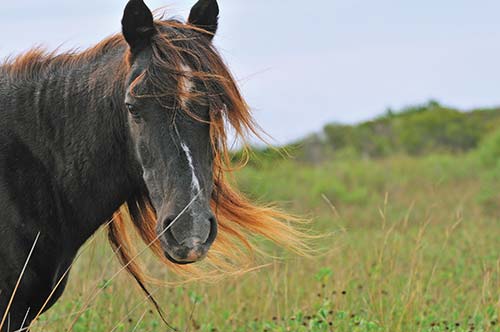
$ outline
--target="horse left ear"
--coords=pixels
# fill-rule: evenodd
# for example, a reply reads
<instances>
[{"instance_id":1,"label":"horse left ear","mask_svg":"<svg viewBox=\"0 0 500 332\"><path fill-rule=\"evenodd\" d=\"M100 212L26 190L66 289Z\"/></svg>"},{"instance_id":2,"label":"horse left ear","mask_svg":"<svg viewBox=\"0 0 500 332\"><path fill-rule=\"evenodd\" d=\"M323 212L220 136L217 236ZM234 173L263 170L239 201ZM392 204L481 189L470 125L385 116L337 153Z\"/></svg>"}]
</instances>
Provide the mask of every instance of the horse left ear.
<instances>
[{"instance_id":1,"label":"horse left ear","mask_svg":"<svg viewBox=\"0 0 500 332\"><path fill-rule=\"evenodd\" d=\"M189 17L188 22L192 25L205 30L211 34L209 36L211 40L217 31L218 25L219 7L216 0L200 0L192 7Z\"/></svg>"},{"instance_id":2,"label":"horse left ear","mask_svg":"<svg viewBox=\"0 0 500 332\"><path fill-rule=\"evenodd\" d=\"M151 39L155 32L153 17L152 13L150 10L142 0L130 0L126 6L122 20L122 32L133 53L139 52L151 43Z\"/></svg>"}]
</instances>

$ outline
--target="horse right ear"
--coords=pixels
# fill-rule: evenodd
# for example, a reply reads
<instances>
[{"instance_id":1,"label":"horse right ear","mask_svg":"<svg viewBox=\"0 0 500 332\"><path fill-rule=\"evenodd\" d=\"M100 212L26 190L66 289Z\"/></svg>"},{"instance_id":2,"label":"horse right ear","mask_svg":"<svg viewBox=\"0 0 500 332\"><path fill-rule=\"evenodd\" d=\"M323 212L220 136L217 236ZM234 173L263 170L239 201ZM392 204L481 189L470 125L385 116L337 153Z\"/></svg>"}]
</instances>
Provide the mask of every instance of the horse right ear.
<instances>
[{"instance_id":1,"label":"horse right ear","mask_svg":"<svg viewBox=\"0 0 500 332\"><path fill-rule=\"evenodd\" d=\"M125 39L129 45L133 53L137 53L146 47L151 43L151 39L155 32L152 13L142 0L130 0L126 6L122 20L122 32Z\"/></svg>"}]
</instances>

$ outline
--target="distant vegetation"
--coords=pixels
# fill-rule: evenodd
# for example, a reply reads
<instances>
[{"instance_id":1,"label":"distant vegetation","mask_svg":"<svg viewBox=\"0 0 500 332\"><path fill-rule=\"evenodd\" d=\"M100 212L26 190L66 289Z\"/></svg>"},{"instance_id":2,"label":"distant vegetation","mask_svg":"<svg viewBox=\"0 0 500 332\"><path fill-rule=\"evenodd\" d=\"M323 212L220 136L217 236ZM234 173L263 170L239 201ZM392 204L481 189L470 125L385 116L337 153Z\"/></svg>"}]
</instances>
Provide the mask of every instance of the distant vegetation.
<instances>
[{"instance_id":1,"label":"distant vegetation","mask_svg":"<svg viewBox=\"0 0 500 332\"><path fill-rule=\"evenodd\" d=\"M438 102L432 101L424 105L409 107L399 111L387 110L385 114L373 120L355 125L346 125L334 123L326 125L321 133L314 134L290 145L283 147L299 160L315 163L334 158L351 157L379 158L402 154L412 156L419 156L431 153L440 153L444 152L455 153L466 152L476 148L482 140L494 131L500 129L500 108L473 110L469 112L465 112L440 105ZM257 150L255 160L267 160L281 157L280 152L269 149Z\"/></svg>"},{"instance_id":2,"label":"distant vegetation","mask_svg":"<svg viewBox=\"0 0 500 332\"><path fill-rule=\"evenodd\" d=\"M313 134L294 143L278 148L253 149L249 165L258 172L274 172L277 164L283 165L288 164L290 169L297 169L298 165L317 170L306 174L312 175L316 174L319 178L303 179L316 185L312 187L295 188L294 193L303 192L303 199L310 199L321 194L336 202L366 204L366 195L370 192L369 185L363 182L366 175L366 169L360 170L358 176L350 181L350 186L343 185L337 177L318 173L318 169L338 168L342 165L348 165L354 172L362 160L380 161L377 165L382 164L385 159L391 160L408 157L414 163L429 160L442 156L441 160L452 160L456 157L472 160L482 167L476 176L480 179L480 188L476 195L476 200L486 213L500 218L500 108L479 109L463 111L446 107L435 101L430 101L425 104L408 107L398 111L389 109L382 115L373 120L354 125L327 124L320 133ZM461 167L450 162L446 167L447 176ZM276 178L268 190L274 191L279 180L276 173ZM375 177L382 182L389 180L393 175ZM288 176L284 181L288 184L279 188L285 188L290 185ZM353 183L363 184L353 187ZM241 157L239 151L235 157ZM401 166L407 170L408 165Z\"/></svg>"}]
</instances>

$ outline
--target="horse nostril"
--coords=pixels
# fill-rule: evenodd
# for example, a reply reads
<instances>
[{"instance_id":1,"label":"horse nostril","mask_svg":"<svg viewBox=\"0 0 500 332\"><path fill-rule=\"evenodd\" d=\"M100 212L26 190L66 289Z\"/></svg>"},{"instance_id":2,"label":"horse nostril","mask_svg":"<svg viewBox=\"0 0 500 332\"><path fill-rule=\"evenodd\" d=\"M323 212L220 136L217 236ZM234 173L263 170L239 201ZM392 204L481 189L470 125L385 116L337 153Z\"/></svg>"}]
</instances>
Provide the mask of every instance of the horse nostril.
<instances>
[{"instance_id":1,"label":"horse nostril","mask_svg":"<svg viewBox=\"0 0 500 332\"><path fill-rule=\"evenodd\" d=\"M169 217L165 219L163 223L163 230L165 231L171 227L173 222L176 219Z\"/></svg>"},{"instance_id":2,"label":"horse nostril","mask_svg":"<svg viewBox=\"0 0 500 332\"><path fill-rule=\"evenodd\" d=\"M209 219L210 225L210 231L209 236L205 244L210 245L215 241L217 235L218 229L216 218L212 215Z\"/></svg>"},{"instance_id":3,"label":"horse nostril","mask_svg":"<svg viewBox=\"0 0 500 332\"><path fill-rule=\"evenodd\" d=\"M172 232L172 227L177 218L173 217L169 217L164 220L162 226L163 224L162 231L163 235L167 241L169 243L172 245L179 246L179 243L174 236Z\"/></svg>"}]
</instances>

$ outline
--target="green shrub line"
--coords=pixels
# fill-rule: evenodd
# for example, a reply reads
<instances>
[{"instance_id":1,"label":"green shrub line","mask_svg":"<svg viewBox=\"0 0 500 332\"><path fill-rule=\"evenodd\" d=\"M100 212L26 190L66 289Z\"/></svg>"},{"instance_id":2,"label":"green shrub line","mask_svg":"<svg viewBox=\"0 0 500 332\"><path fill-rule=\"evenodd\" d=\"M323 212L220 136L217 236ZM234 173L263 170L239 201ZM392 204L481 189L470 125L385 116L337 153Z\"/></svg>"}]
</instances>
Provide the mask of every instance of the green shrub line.
<instances>
[{"instance_id":1,"label":"green shrub line","mask_svg":"<svg viewBox=\"0 0 500 332\"><path fill-rule=\"evenodd\" d=\"M385 114L373 120L354 125L348 125L333 123L326 125L322 132L314 134L278 149L266 148L254 148L253 153L254 157L253 162L274 160L283 158L283 151L287 151L298 160L315 163L333 158L342 159L353 157L378 158L401 154L418 156L435 153L462 153L476 149L482 141L494 132L500 129L500 108L484 109L478 109L466 112L443 106L433 100L423 105L408 107L396 112L388 109ZM237 157L242 153L236 153Z\"/></svg>"}]
</instances>

